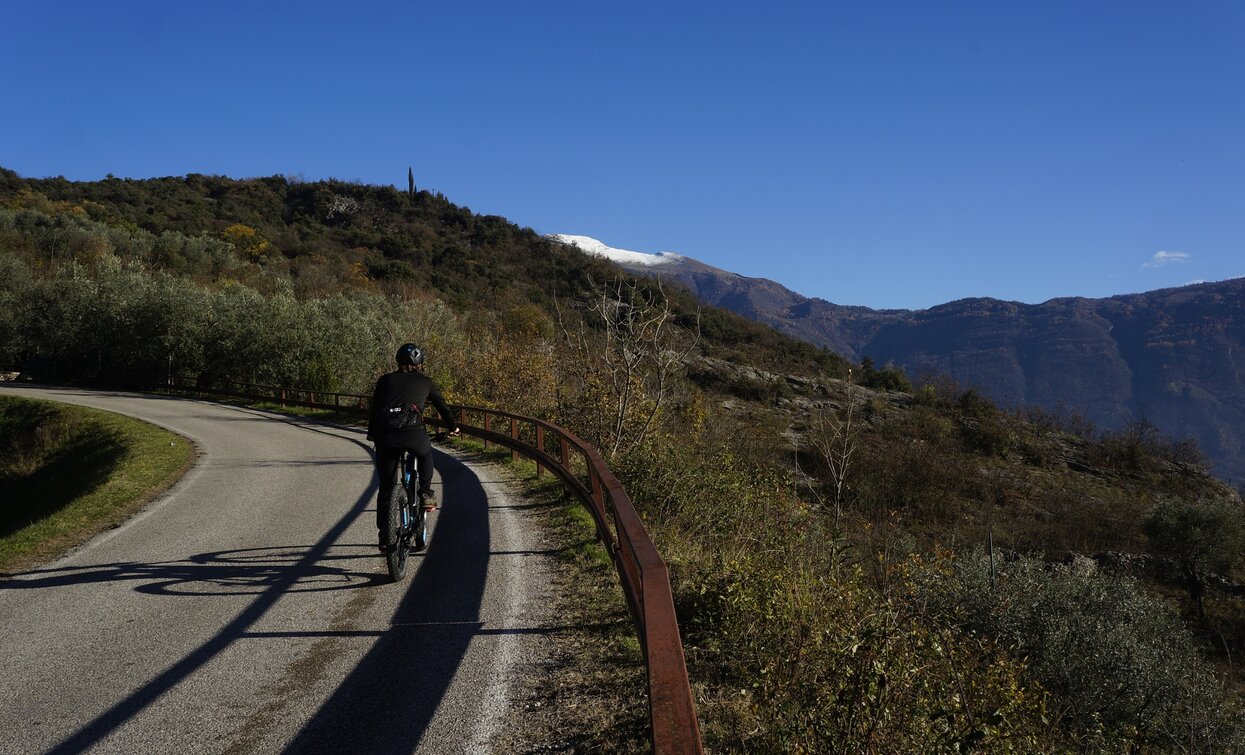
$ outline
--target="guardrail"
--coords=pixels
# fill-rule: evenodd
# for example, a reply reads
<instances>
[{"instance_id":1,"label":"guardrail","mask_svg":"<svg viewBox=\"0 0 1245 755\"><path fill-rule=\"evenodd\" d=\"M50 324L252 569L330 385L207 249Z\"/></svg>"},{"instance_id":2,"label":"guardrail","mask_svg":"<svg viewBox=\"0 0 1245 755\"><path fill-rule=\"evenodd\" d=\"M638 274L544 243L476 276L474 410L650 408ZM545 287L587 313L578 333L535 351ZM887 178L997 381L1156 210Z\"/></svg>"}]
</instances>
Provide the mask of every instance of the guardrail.
<instances>
[{"instance_id":1,"label":"guardrail","mask_svg":"<svg viewBox=\"0 0 1245 755\"><path fill-rule=\"evenodd\" d=\"M648 679L651 742L655 753L703 753L702 744L675 612L668 571L627 494L595 448L564 428L535 418L488 408L457 406L457 422L463 433L511 449L513 459L523 455L535 461L538 477L547 470L561 479L565 487L582 501L594 518L598 537L607 548L615 565L644 653ZM330 410L367 416L369 396L243 383L220 383L210 386L197 385L183 379L169 379L169 389ZM444 426L444 420L427 419L430 424Z\"/></svg>"}]
</instances>

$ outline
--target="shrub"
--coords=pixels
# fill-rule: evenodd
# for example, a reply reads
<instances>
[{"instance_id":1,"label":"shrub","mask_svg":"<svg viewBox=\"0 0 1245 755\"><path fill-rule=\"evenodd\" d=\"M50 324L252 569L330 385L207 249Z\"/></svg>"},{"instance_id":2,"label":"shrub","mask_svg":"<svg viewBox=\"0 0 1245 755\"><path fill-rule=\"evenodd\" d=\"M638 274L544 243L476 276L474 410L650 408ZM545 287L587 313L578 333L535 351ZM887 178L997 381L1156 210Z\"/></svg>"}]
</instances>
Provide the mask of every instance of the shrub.
<instances>
[{"instance_id":1,"label":"shrub","mask_svg":"<svg viewBox=\"0 0 1245 755\"><path fill-rule=\"evenodd\" d=\"M720 751L787 752L952 752L976 749L1023 752L1049 750L1049 735L1041 719L1045 696L1037 686L1021 684L1022 664L998 652L989 640L961 634L929 614L902 589L886 595L871 585L861 568L844 561L844 543L833 530L832 518L794 498L790 479L752 466L723 447L710 447L685 438L661 436L637 452L616 458L616 470L670 563L690 671L699 696L707 746Z\"/></svg>"},{"instance_id":2,"label":"shrub","mask_svg":"<svg viewBox=\"0 0 1245 755\"><path fill-rule=\"evenodd\" d=\"M29 401L0 396L0 477L0 481L18 478L31 474L71 436L71 429L56 405L49 402Z\"/></svg>"},{"instance_id":3,"label":"shrub","mask_svg":"<svg viewBox=\"0 0 1245 755\"><path fill-rule=\"evenodd\" d=\"M1195 649L1193 640L1170 609L1131 580L1104 576L1088 560L1055 567L1026 556L998 565L997 579L992 580L987 556L979 550L960 556L948 570L926 570L921 581L924 594L942 615L952 617L967 629L987 635L1029 661L1029 672L1052 694L1051 713L1071 724L1086 746L1117 746L1125 742L1193 752L1240 751L1245 745L1245 734L1239 712L1225 704L1223 690Z\"/></svg>"},{"instance_id":4,"label":"shrub","mask_svg":"<svg viewBox=\"0 0 1245 755\"><path fill-rule=\"evenodd\" d=\"M953 752L969 750L1034 752L1043 749L1044 693L1021 683L1022 665L995 652L990 642L948 631L902 599L889 598L866 586L859 570L844 572L836 580L799 558L786 562L754 556L725 564L700 586L701 611L688 629L698 646L697 663L711 662L723 677L717 702L730 725L716 743L724 749L769 752Z\"/></svg>"},{"instance_id":5,"label":"shrub","mask_svg":"<svg viewBox=\"0 0 1245 755\"><path fill-rule=\"evenodd\" d=\"M1033 406L1028 406L1018 412L1019 417L1030 424L1047 431L1064 433L1083 440L1090 440L1095 436L1096 430L1094 424L1081 411L1067 407L1064 403L1059 402L1052 408Z\"/></svg>"},{"instance_id":6,"label":"shrub","mask_svg":"<svg viewBox=\"0 0 1245 755\"><path fill-rule=\"evenodd\" d=\"M1205 457L1197 442L1191 439L1175 440L1164 435L1153 423L1143 416L1130 422L1121 429L1102 433L1096 448L1099 462L1125 471L1140 472L1154 468L1156 460L1186 465L1205 465Z\"/></svg>"},{"instance_id":7,"label":"shrub","mask_svg":"<svg viewBox=\"0 0 1245 755\"><path fill-rule=\"evenodd\" d=\"M875 368L873 361L867 356L862 359L860 381L862 386L874 389L901 392L912 392L912 386L903 370L894 364L888 364L879 370Z\"/></svg>"},{"instance_id":8,"label":"shrub","mask_svg":"<svg viewBox=\"0 0 1245 755\"><path fill-rule=\"evenodd\" d=\"M909 413L878 424L875 434L863 433L856 478L851 481L855 503L862 511L876 517L889 510L917 513L923 517L939 521L948 514L965 477L963 470L968 468L964 452L954 438L956 426L937 410L925 405L918 405Z\"/></svg>"}]
</instances>

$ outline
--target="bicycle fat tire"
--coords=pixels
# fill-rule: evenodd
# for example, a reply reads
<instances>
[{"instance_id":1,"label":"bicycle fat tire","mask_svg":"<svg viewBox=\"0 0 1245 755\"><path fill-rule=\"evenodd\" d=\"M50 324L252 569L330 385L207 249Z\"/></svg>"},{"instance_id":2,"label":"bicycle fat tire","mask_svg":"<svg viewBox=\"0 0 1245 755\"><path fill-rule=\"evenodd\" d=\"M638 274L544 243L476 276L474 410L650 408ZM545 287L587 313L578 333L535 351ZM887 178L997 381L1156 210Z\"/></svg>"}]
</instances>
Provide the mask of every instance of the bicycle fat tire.
<instances>
[{"instance_id":1,"label":"bicycle fat tire","mask_svg":"<svg viewBox=\"0 0 1245 755\"><path fill-rule=\"evenodd\" d=\"M391 548L386 554L386 561L389 574L392 580L396 582L404 578L407 564L408 548L408 540L404 538L401 523L401 516L402 510L406 505L406 493L401 484L395 484L387 503L387 510L385 520L385 532L387 542L391 544Z\"/></svg>"}]
</instances>

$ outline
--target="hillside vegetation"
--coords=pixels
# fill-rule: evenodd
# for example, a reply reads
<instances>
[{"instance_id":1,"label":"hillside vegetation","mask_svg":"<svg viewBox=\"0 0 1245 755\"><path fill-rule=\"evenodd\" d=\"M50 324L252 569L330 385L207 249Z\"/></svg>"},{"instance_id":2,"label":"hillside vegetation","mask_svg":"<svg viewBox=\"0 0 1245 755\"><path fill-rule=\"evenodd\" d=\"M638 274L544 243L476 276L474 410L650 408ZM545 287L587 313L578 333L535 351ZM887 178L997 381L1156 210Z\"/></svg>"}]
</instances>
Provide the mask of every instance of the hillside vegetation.
<instances>
[{"instance_id":1,"label":"hillside vegetation","mask_svg":"<svg viewBox=\"0 0 1245 755\"><path fill-rule=\"evenodd\" d=\"M1237 493L1205 473L1196 448L1167 441L1143 423L1103 436L1075 415L1003 411L973 392L936 379L914 388L898 370L855 364L617 270L497 218L477 216L436 194L343 183L196 176L89 183L24 179L0 175L0 362L38 377L151 385L175 371L205 381L236 379L364 391L405 339L428 346L432 371L455 402L493 405L558 421L598 445L620 476L669 561L707 744L714 751L901 752L1218 752L1245 749L1236 660L1245 648L1245 614L1239 599L1241 502ZM583 734L584 749L610 750L609 726Z\"/></svg>"}]
</instances>

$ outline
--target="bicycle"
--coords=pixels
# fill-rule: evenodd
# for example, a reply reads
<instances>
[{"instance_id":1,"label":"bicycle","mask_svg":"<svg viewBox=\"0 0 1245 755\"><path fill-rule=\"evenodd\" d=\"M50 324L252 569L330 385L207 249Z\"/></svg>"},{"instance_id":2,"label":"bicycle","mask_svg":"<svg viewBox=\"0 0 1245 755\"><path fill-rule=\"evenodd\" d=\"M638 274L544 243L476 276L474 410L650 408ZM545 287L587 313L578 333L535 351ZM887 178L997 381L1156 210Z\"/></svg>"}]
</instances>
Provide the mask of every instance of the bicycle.
<instances>
[{"instance_id":1,"label":"bicycle","mask_svg":"<svg viewBox=\"0 0 1245 755\"><path fill-rule=\"evenodd\" d=\"M384 520L386 541L393 544L385 554L389 574L394 583L404 579L409 552L421 552L427 545L427 513L417 500L418 476L415 467L415 454L408 450L403 450L399 458L398 469L401 476L399 484L395 484L385 505ZM431 439L440 441L447 437L447 433L438 433Z\"/></svg>"}]
</instances>

